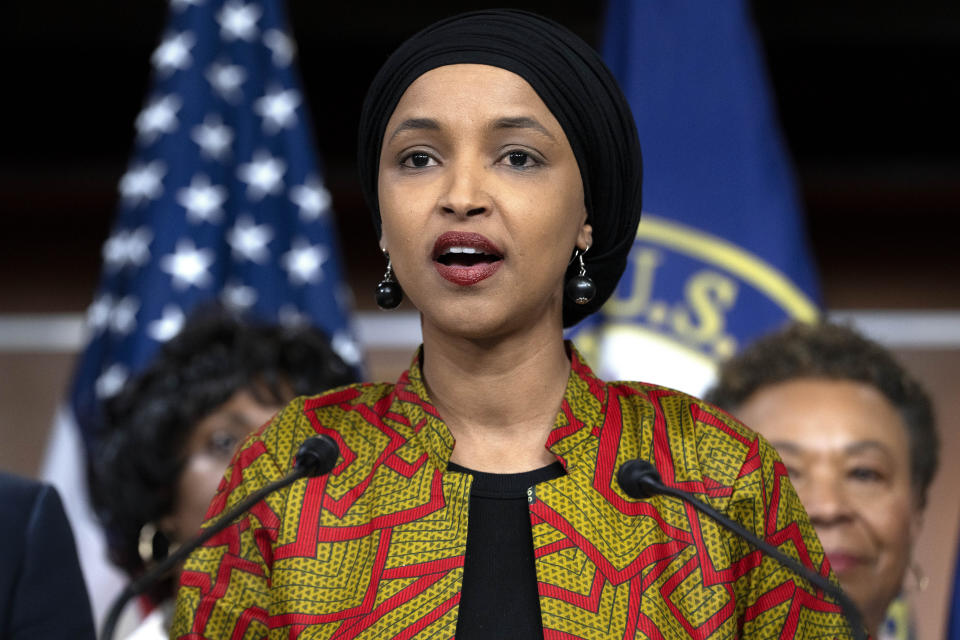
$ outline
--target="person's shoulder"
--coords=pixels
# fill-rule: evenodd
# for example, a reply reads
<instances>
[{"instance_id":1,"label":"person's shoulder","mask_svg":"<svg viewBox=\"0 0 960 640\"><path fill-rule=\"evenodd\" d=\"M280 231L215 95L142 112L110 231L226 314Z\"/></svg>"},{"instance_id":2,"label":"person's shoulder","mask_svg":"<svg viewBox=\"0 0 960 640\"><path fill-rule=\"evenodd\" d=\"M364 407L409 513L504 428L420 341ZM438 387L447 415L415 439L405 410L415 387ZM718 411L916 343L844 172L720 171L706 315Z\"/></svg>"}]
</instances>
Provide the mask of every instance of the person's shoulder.
<instances>
[{"instance_id":1,"label":"person's shoulder","mask_svg":"<svg viewBox=\"0 0 960 640\"><path fill-rule=\"evenodd\" d=\"M650 383L634 381L616 381L607 383L608 389L616 391L622 399L621 404L627 403L638 406L651 405L668 416L678 419L690 418L700 429L716 431L725 436L752 441L758 437L756 433L724 410L688 393L667 387Z\"/></svg>"},{"instance_id":2,"label":"person's shoulder","mask_svg":"<svg viewBox=\"0 0 960 640\"><path fill-rule=\"evenodd\" d=\"M34 496L41 492L45 486L42 482L21 476L0 471L0 496L6 497L21 496L21 495Z\"/></svg>"},{"instance_id":3,"label":"person's shoulder","mask_svg":"<svg viewBox=\"0 0 960 640\"><path fill-rule=\"evenodd\" d=\"M8 473L0 472L0 511L6 516L18 514L23 521L38 504L52 501L53 507L60 506L60 500L54 487L40 481Z\"/></svg>"},{"instance_id":4,"label":"person's shoulder","mask_svg":"<svg viewBox=\"0 0 960 640\"><path fill-rule=\"evenodd\" d=\"M610 394L619 398L621 413L636 412L645 423L652 425L656 437L666 438L672 447L695 453L695 458L686 460L686 464L694 464L700 468L696 475L700 475L719 485L731 485L748 459L765 446L757 434L725 411L690 394L671 388L643 382L620 381L607 384Z\"/></svg>"},{"instance_id":5,"label":"person's shoulder","mask_svg":"<svg viewBox=\"0 0 960 640\"><path fill-rule=\"evenodd\" d=\"M368 405L376 404L392 393L395 385L387 383L375 383L365 382L347 385L331 389L319 394L311 396L305 396L298 399L301 411L308 411L321 410L328 407L338 407L346 403L353 405L363 404Z\"/></svg>"},{"instance_id":6,"label":"person's shoulder","mask_svg":"<svg viewBox=\"0 0 960 640\"><path fill-rule=\"evenodd\" d=\"M249 450L269 453L281 468L292 465L293 456L305 440L320 433L341 433L345 430L355 431L359 428L374 428L375 421L368 420L371 414L383 414L387 409L394 385L382 383L357 383L331 389L317 395L297 397L287 404L276 416L248 439L243 448Z\"/></svg>"}]
</instances>

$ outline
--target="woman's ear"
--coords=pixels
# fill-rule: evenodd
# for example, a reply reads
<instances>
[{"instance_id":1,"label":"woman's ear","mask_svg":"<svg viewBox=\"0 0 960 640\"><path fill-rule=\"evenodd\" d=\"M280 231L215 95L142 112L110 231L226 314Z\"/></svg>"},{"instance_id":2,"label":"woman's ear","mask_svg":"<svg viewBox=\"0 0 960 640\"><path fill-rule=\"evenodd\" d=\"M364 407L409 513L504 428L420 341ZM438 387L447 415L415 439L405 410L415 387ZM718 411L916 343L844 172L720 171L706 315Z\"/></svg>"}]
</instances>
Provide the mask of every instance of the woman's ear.
<instances>
[{"instance_id":1,"label":"woman's ear","mask_svg":"<svg viewBox=\"0 0 960 640\"><path fill-rule=\"evenodd\" d=\"M581 251L586 251L593 244L592 231L592 226L585 223L581 228L577 238L576 245Z\"/></svg>"}]
</instances>

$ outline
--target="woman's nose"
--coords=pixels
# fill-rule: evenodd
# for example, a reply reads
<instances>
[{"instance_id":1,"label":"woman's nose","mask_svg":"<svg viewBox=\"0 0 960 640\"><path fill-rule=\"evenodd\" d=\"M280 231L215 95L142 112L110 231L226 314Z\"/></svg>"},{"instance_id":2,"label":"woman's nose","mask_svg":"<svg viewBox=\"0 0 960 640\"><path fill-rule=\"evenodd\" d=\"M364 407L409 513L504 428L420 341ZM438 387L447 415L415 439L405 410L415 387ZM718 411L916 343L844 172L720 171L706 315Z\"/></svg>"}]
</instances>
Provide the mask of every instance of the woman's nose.
<instances>
[{"instance_id":1,"label":"woman's nose","mask_svg":"<svg viewBox=\"0 0 960 640\"><path fill-rule=\"evenodd\" d=\"M477 161L461 161L448 164L447 182L439 204L444 212L466 217L484 214L490 210L491 201L486 182L486 177L484 169Z\"/></svg>"},{"instance_id":2,"label":"woman's nose","mask_svg":"<svg viewBox=\"0 0 960 640\"><path fill-rule=\"evenodd\" d=\"M841 478L830 475L821 475L810 479L805 483L799 497L809 516L811 521L815 526L840 522L850 517L853 511L849 496L843 485Z\"/></svg>"}]
</instances>

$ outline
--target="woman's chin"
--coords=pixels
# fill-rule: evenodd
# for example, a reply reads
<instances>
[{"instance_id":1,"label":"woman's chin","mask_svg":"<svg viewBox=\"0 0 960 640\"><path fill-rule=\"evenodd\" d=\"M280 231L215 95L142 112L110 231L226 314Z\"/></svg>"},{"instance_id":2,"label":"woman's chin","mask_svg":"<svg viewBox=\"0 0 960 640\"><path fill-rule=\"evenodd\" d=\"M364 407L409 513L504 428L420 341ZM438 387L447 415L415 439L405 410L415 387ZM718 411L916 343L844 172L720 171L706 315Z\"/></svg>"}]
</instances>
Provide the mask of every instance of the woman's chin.
<instances>
[{"instance_id":1,"label":"woman's chin","mask_svg":"<svg viewBox=\"0 0 960 640\"><path fill-rule=\"evenodd\" d=\"M491 301L463 301L456 304L430 308L426 311L421 310L421 314L424 337L431 335L475 341L482 340L496 340L520 333L526 333L535 327L535 323L518 319L516 315L502 305Z\"/></svg>"}]
</instances>

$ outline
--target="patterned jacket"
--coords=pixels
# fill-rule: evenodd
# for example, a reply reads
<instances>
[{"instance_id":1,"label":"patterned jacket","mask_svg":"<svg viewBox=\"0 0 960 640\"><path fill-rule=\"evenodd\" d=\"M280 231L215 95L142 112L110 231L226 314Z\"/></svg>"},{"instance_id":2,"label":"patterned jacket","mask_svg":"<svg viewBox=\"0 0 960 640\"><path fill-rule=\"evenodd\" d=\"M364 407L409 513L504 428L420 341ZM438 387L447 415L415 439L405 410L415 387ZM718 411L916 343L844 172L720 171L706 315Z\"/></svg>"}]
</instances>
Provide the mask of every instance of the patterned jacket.
<instances>
[{"instance_id":1,"label":"patterned jacket","mask_svg":"<svg viewBox=\"0 0 960 640\"><path fill-rule=\"evenodd\" d=\"M790 572L678 500L662 496L638 502L627 498L616 483L616 470L625 461L639 456L654 462L666 483L688 490L823 575L832 575L819 543L776 454L766 442L722 412L680 392L641 383L604 383L573 353L566 393L546 446L564 465L567 475L535 486L528 495L544 637L548 639L848 637L839 608ZM241 448L227 472L207 514L210 519L290 469L300 442L319 432L331 434L340 445L341 460L329 476L301 480L265 499L190 557L183 572L171 638L326 638L453 638L464 563L471 476L446 470L455 441L428 398L417 359L395 384L361 384L294 401Z\"/></svg>"}]
</instances>

